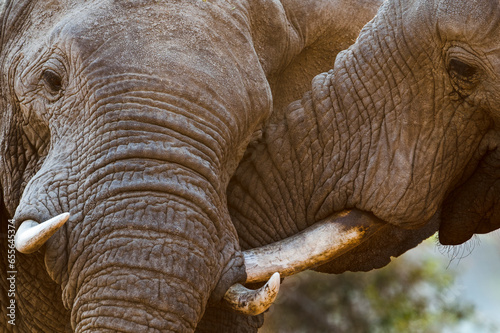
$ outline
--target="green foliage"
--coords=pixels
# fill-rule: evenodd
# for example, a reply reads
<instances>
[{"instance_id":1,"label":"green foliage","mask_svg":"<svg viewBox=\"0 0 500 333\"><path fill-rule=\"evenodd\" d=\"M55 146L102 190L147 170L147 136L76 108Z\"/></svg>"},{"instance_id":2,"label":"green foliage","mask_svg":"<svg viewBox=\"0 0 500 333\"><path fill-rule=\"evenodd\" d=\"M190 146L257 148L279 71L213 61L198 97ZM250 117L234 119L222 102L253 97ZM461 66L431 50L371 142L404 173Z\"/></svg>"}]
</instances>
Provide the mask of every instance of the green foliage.
<instances>
[{"instance_id":1,"label":"green foliage","mask_svg":"<svg viewBox=\"0 0 500 333\"><path fill-rule=\"evenodd\" d=\"M418 259L406 256L394 260L386 268L366 273L355 273L349 272L339 275L330 275L311 272L305 272L286 280L282 287L278 301L266 315L265 326L260 332L264 333L279 332L323 332L378 333L407 332L412 333L440 333L454 328L465 321L473 322L476 318L473 305L457 297L457 293L452 289L455 279L455 272L447 268L437 256L427 256Z\"/></svg>"}]
</instances>

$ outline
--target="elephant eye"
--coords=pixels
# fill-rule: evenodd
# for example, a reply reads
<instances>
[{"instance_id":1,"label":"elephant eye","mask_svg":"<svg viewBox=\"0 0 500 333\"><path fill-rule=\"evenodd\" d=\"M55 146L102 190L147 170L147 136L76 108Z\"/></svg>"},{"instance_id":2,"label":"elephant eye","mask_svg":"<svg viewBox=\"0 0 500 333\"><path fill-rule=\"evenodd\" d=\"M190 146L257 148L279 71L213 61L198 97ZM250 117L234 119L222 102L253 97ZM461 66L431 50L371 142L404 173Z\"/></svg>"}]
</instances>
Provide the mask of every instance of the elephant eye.
<instances>
[{"instance_id":1,"label":"elephant eye","mask_svg":"<svg viewBox=\"0 0 500 333\"><path fill-rule=\"evenodd\" d=\"M42 79L45 85L51 93L57 94L58 93L62 90L62 79L60 75L51 70L45 70L42 74Z\"/></svg>"},{"instance_id":2,"label":"elephant eye","mask_svg":"<svg viewBox=\"0 0 500 333\"><path fill-rule=\"evenodd\" d=\"M457 59L455 58L451 58L448 64L448 71L454 91L460 96L464 98L470 95L479 83L480 81L481 72L478 67Z\"/></svg>"},{"instance_id":3,"label":"elephant eye","mask_svg":"<svg viewBox=\"0 0 500 333\"><path fill-rule=\"evenodd\" d=\"M449 68L450 74L454 74L460 76L462 79L469 80L473 78L477 72L477 68L461 61L456 59L451 59L449 64Z\"/></svg>"}]
</instances>

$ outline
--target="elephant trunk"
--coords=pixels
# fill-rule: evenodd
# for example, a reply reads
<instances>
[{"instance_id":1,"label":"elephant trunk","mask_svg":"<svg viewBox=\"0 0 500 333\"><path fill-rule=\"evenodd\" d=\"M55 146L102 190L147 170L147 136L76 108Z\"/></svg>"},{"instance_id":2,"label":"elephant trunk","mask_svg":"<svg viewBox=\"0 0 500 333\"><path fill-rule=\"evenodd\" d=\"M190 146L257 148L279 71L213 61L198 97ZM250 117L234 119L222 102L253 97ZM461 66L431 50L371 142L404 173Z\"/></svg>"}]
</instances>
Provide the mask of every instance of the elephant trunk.
<instances>
[{"instance_id":1,"label":"elephant trunk","mask_svg":"<svg viewBox=\"0 0 500 333\"><path fill-rule=\"evenodd\" d=\"M99 235L92 235L91 230L80 236L85 238L84 244L78 244L81 252L73 263L70 257L71 273L65 290L66 300L73 300L72 324L76 332L103 331L119 327L121 331L139 332L154 329L160 331L192 332L200 320L209 297L222 272L220 250L215 228L205 212L194 204L170 195L157 194L155 200L147 199L142 195L120 200L121 210L96 221L93 214L86 218L102 226ZM96 212L110 210L110 201L95 208Z\"/></svg>"},{"instance_id":2,"label":"elephant trunk","mask_svg":"<svg viewBox=\"0 0 500 333\"><path fill-rule=\"evenodd\" d=\"M120 191L103 200L87 213L82 222L73 228L73 234L69 236L69 242L73 244L68 264L70 274L63 292L63 298L72 309L72 325L76 332L93 332L120 327L122 331L139 332L154 328L159 331L192 332L200 320L206 305L226 266L232 268L231 257L237 254L235 243L215 226L223 224L224 214L216 210L202 189L202 181L197 185L187 181L185 186L191 189L179 194L179 186L170 186L163 180L163 190L149 190L131 189L142 185L132 183L121 187ZM182 171L178 169L176 177L183 178ZM149 185L143 179L142 186ZM204 183L206 190L210 186Z\"/></svg>"},{"instance_id":3,"label":"elephant trunk","mask_svg":"<svg viewBox=\"0 0 500 333\"><path fill-rule=\"evenodd\" d=\"M192 332L203 315L205 307L223 275L228 286L244 278L243 263L236 238L225 205L225 193L216 180L219 176L214 161L207 162L199 148L202 144L187 144L175 138L176 134L156 133L149 128L153 125L130 114L128 122L122 120L125 112L121 112L120 121L112 135L116 135L116 139L110 139L119 146L111 144L102 155L102 162L93 163L93 170L88 170L81 216L74 216L80 223L71 225L69 238L68 281L63 291L63 298L72 309L72 324L76 332L102 331L119 327L123 331L138 332L154 329L159 331ZM163 129L178 126L177 131L187 136L189 131L177 124L173 125L164 124ZM185 141L194 139L185 136Z\"/></svg>"}]
</instances>

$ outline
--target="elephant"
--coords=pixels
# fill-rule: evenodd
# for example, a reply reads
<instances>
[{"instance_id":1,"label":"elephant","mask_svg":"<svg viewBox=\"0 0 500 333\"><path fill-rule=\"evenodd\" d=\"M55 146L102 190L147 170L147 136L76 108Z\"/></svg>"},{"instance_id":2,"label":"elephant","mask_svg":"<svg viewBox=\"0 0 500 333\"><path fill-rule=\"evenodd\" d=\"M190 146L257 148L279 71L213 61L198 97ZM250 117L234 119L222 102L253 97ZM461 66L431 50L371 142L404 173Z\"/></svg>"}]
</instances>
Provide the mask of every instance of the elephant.
<instances>
[{"instance_id":1,"label":"elephant","mask_svg":"<svg viewBox=\"0 0 500 333\"><path fill-rule=\"evenodd\" d=\"M462 244L476 233L487 233L500 227L498 195L500 189L498 97L495 78L500 69L497 43L499 3L487 0L357 0L313 1L285 0L192 0L8 1L1 6L0 159L2 250L2 306L1 328L7 331L66 332L256 332L279 287L280 278L307 269L335 273L378 269L438 231L441 244ZM6 307L15 303L14 318Z\"/></svg>"}]
</instances>

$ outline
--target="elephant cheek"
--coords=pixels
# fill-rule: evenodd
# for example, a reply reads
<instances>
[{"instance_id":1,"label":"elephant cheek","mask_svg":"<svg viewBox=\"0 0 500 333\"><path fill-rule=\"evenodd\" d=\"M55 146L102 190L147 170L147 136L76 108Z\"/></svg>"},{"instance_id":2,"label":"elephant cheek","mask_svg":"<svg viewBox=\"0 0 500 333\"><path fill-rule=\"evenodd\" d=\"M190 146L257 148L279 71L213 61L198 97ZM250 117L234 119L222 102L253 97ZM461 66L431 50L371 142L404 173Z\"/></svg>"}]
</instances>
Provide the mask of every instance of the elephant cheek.
<instances>
[{"instance_id":1,"label":"elephant cheek","mask_svg":"<svg viewBox=\"0 0 500 333\"><path fill-rule=\"evenodd\" d=\"M447 245L456 245L464 243L468 240L476 233L487 233L500 228L500 160L497 156L490 154L481 162L473 175L462 185L453 191L443 204L442 220L439 232L439 239L442 244Z\"/></svg>"}]
</instances>

